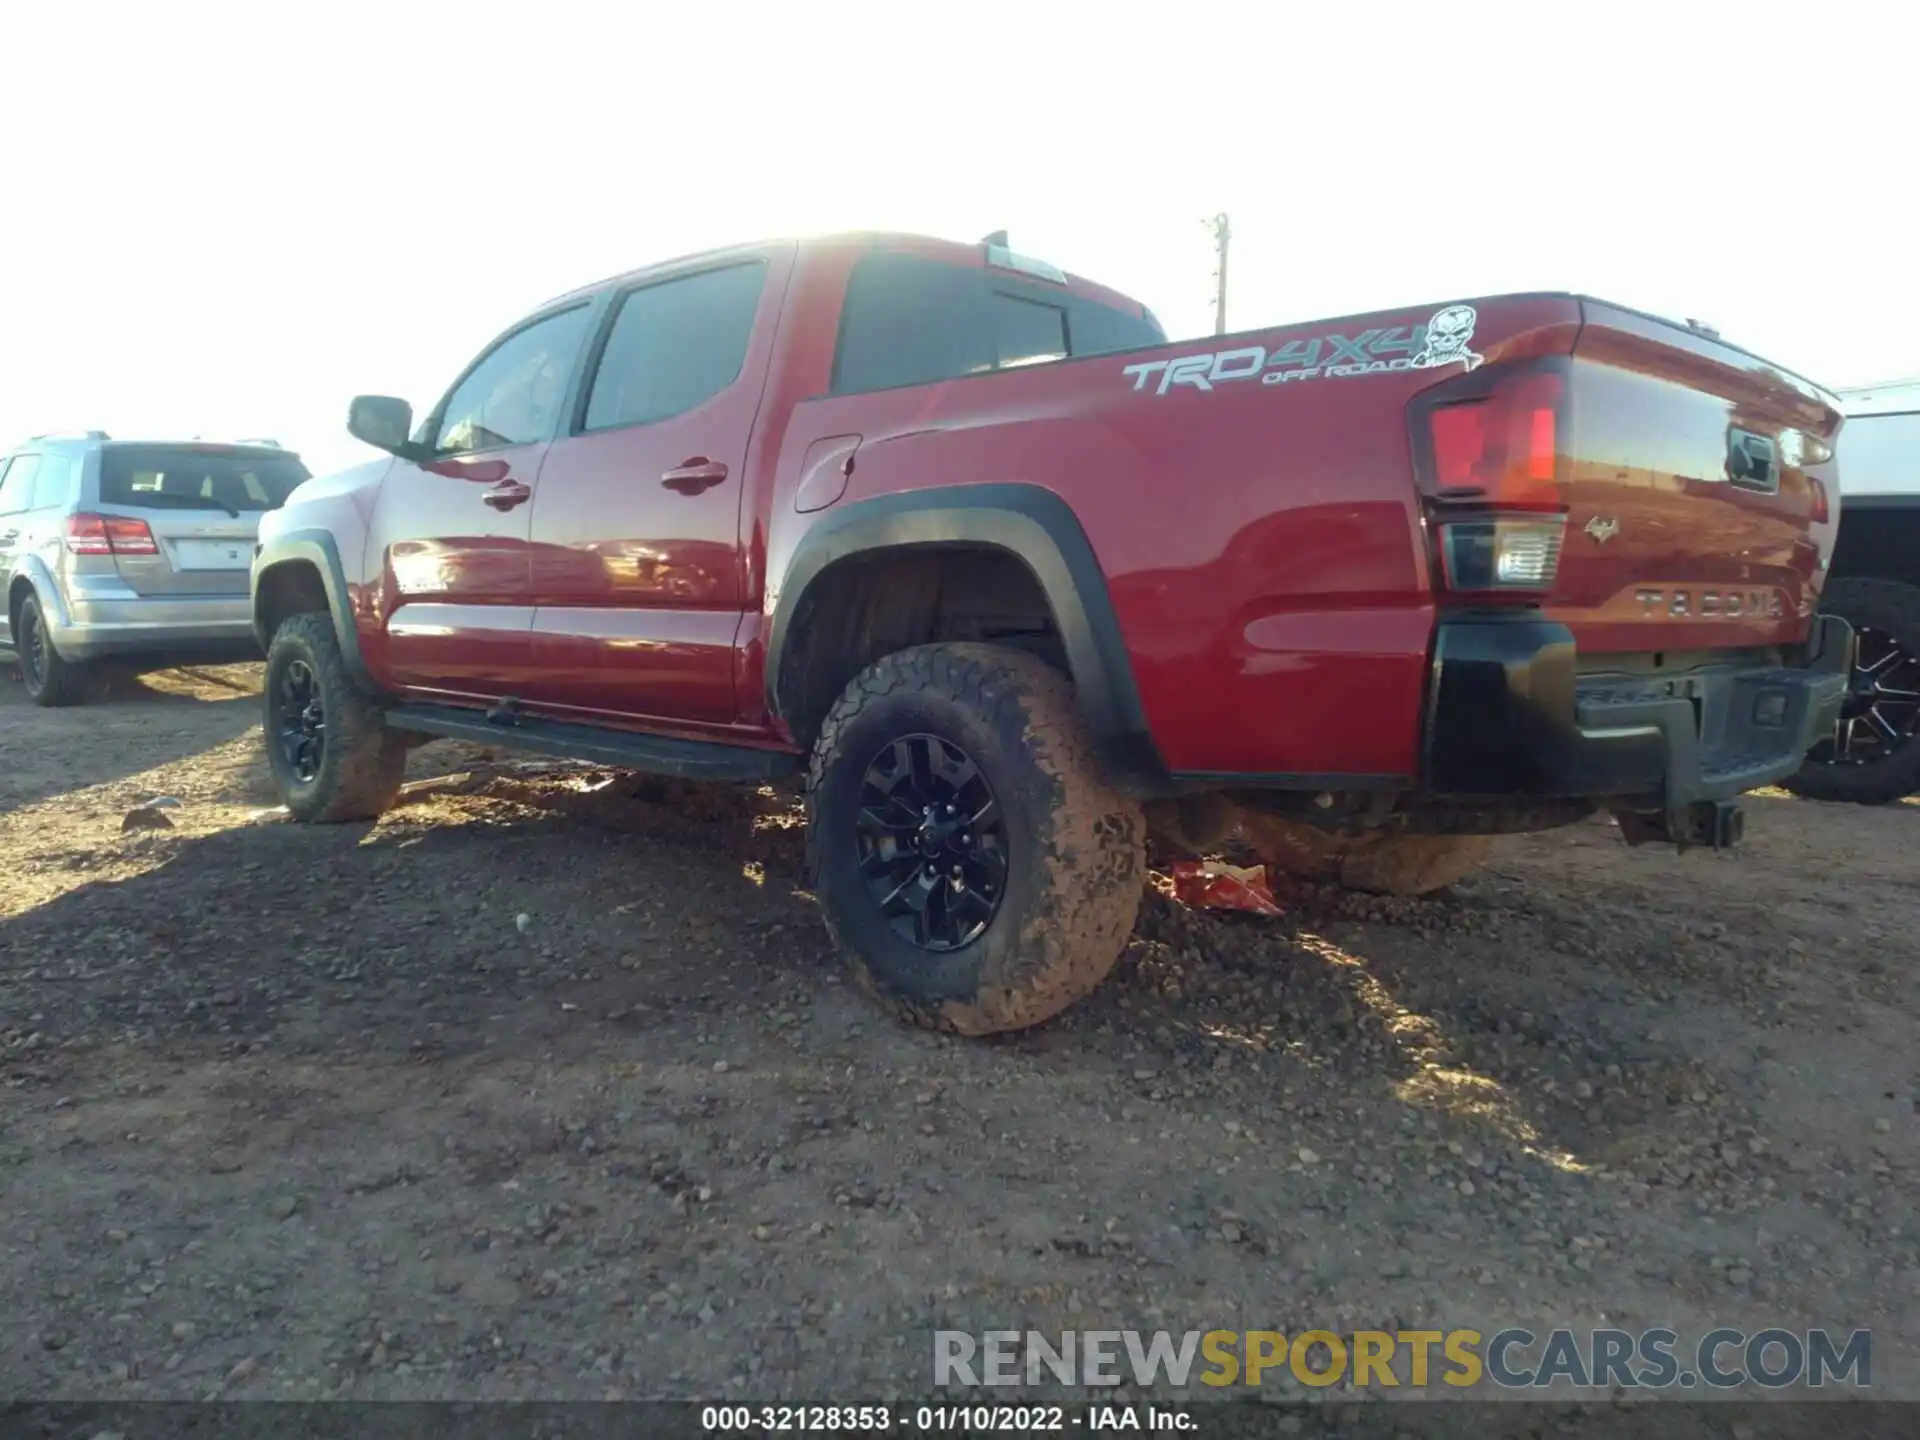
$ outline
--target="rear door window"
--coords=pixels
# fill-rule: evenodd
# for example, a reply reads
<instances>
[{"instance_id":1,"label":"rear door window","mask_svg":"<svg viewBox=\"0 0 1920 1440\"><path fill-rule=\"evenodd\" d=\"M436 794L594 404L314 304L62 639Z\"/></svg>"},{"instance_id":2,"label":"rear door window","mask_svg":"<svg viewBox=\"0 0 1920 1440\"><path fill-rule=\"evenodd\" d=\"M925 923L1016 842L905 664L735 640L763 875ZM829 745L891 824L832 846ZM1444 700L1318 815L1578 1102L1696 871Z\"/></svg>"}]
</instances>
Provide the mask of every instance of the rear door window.
<instances>
[{"instance_id":1,"label":"rear door window","mask_svg":"<svg viewBox=\"0 0 1920 1440\"><path fill-rule=\"evenodd\" d=\"M844 302L832 384L833 393L850 393L930 383L1007 367L1164 345L1165 333L1153 317L994 270L958 266L918 256L882 251L865 256L855 265Z\"/></svg>"},{"instance_id":2,"label":"rear door window","mask_svg":"<svg viewBox=\"0 0 1920 1440\"><path fill-rule=\"evenodd\" d=\"M157 509L188 509L222 511L232 515L276 510L310 473L296 455L199 450L186 447L117 446L102 451L100 466L100 502L105 505Z\"/></svg>"},{"instance_id":3,"label":"rear door window","mask_svg":"<svg viewBox=\"0 0 1920 1440\"><path fill-rule=\"evenodd\" d=\"M28 508L37 511L63 507L69 502L74 462L65 456L49 455L40 457L40 465L34 477Z\"/></svg>"},{"instance_id":4,"label":"rear door window","mask_svg":"<svg viewBox=\"0 0 1920 1440\"><path fill-rule=\"evenodd\" d=\"M22 513L29 508L35 476L41 457L34 455L20 455L13 458L0 481L0 515Z\"/></svg>"},{"instance_id":5,"label":"rear door window","mask_svg":"<svg viewBox=\"0 0 1920 1440\"><path fill-rule=\"evenodd\" d=\"M591 385L583 428L589 431L621 426L654 423L689 411L727 390L740 375L751 339L765 277L765 265L757 261L667 280L631 291L622 297Z\"/></svg>"}]
</instances>

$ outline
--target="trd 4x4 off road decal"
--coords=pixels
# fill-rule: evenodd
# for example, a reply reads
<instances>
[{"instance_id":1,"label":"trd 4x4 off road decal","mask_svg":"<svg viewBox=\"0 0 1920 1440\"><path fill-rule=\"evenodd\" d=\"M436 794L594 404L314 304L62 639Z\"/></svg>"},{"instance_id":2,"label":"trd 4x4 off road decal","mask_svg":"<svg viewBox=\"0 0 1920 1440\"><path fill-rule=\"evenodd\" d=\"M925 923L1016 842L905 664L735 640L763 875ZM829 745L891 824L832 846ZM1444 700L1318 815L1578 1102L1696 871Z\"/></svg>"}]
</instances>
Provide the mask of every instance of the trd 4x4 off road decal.
<instances>
[{"instance_id":1,"label":"trd 4x4 off road decal","mask_svg":"<svg viewBox=\"0 0 1920 1440\"><path fill-rule=\"evenodd\" d=\"M1177 385L1210 391L1218 384L1258 377L1266 384L1438 368L1459 362L1467 371L1477 367L1484 358L1470 348L1478 315L1471 305L1451 305L1437 312L1426 325L1368 329L1351 338L1338 334L1292 341L1272 350L1258 345L1125 366L1122 373L1134 380L1134 391L1141 392L1158 376L1153 393L1164 394Z\"/></svg>"}]
</instances>

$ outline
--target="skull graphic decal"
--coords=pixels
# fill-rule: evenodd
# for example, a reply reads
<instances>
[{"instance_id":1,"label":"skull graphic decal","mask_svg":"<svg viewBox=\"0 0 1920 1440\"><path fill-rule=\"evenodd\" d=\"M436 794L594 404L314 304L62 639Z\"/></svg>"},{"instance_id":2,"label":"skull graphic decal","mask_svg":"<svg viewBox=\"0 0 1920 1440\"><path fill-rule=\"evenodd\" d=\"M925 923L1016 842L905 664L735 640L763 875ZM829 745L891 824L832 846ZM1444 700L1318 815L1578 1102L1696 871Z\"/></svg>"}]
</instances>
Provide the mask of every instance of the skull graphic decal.
<instances>
[{"instance_id":1,"label":"skull graphic decal","mask_svg":"<svg viewBox=\"0 0 1920 1440\"><path fill-rule=\"evenodd\" d=\"M1481 363L1483 357L1468 348L1474 333L1477 316L1475 309L1467 305L1451 305L1437 312L1427 325L1424 345L1411 361L1414 368L1434 368L1458 362L1470 371Z\"/></svg>"}]
</instances>

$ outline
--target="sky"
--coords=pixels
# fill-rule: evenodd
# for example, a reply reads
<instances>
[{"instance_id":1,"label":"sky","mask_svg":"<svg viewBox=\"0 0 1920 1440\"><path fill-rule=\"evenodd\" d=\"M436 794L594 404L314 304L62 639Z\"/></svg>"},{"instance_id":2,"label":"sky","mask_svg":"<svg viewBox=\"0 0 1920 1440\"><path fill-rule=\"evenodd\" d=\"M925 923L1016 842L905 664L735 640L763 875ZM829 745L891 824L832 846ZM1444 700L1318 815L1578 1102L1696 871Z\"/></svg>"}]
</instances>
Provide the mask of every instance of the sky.
<instances>
[{"instance_id":1,"label":"sky","mask_svg":"<svg viewBox=\"0 0 1920 1440\"><path fill-rule=\"evenodd\" d=\"M731 241L859 228L903 229L969 241L1004 227L1015 247L1144 300L1178 339L1212 331L1212 214L1232 217L1228 324L1232 330L1511 291L1564 288L1714 325L1731 341L1833 387L1920 373L1920 278L1908 215L1913 86L1895 5L1532 0L1524 4L913 4L694 5L535 3L103 4L72 0L0 10L0 446L44 430L101 428L122 436L276 437L323 471L370 456L343 429L352 394L397 393L424 412L486 340L552 294L660 259Z\"/></svg>"}]
</instances>

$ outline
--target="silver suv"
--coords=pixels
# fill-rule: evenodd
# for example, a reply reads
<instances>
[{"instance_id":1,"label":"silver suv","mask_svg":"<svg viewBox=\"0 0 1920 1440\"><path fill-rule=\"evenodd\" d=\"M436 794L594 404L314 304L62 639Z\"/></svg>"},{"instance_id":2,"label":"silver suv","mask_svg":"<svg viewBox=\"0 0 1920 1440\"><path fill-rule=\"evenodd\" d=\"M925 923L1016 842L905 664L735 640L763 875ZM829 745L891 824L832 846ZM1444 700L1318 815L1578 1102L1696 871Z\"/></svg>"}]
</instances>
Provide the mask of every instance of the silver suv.
<instances>
[{"instance_id":1,"label":"silver suv","mask_svg":"<svg viewBox=\"0 0 1920 1440\"><path fill-rule=\"evenodd\" d=\"M271 443L119 442L98 431L79 436L42 436L0 460L0 578L5 580L6 605L0 639L16 651L30 698L45 706L74 704L85 696L88 664L109 657L173 664L258 657L249 599L249 574L260 516L280 506L309 472L296 455Z\"/></svg>"}]
</instances>

